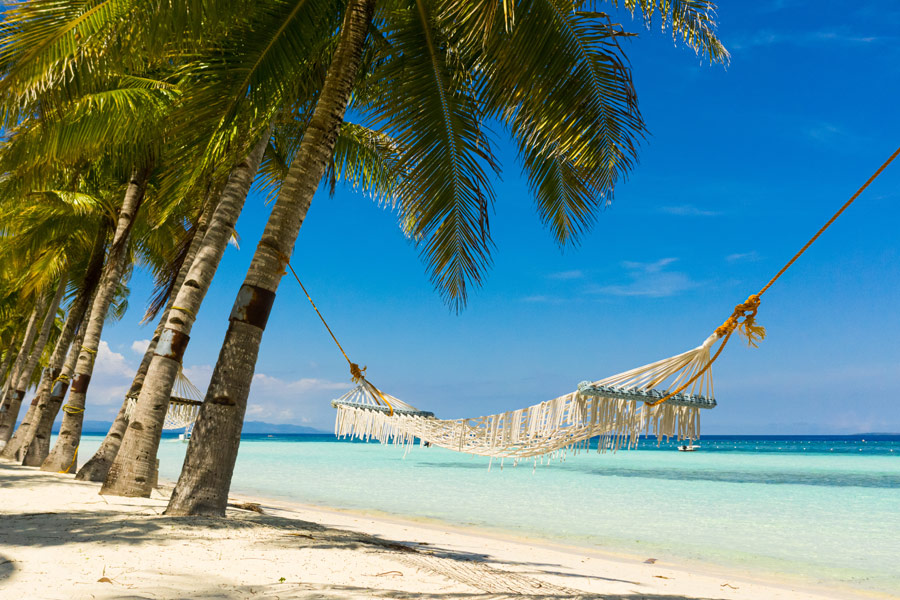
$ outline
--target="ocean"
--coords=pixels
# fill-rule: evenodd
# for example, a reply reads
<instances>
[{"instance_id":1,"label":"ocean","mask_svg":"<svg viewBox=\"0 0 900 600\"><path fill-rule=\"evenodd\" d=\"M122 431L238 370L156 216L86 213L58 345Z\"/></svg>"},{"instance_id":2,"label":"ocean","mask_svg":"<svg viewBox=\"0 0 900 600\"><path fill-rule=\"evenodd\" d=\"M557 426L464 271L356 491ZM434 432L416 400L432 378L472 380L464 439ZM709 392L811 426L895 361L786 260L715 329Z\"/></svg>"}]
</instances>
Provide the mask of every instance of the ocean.
<instances>
[{"instance_id":1,"label":"ocean","mask_svg":"<svg viewBox=\"0 0 900 600\"><path fill-rule=\"evenodd\" d=\"M414 446L407 454L401 447L341 441L329 435L248 435L242 440L232 491L274 499L444 523L678 564L744 572L755 577L900 595L900 436L831 437L819 436L707 436L698 442L699 452L677 452L677 443L642 442L640 449L615 453L584 452L558 460L512 465L469 456L438 448ZM161 478L176 480L187 444L166 435L159 451ZM88 460L103 436L85 435L79 461Z\"/></svg>"}]
</instances>

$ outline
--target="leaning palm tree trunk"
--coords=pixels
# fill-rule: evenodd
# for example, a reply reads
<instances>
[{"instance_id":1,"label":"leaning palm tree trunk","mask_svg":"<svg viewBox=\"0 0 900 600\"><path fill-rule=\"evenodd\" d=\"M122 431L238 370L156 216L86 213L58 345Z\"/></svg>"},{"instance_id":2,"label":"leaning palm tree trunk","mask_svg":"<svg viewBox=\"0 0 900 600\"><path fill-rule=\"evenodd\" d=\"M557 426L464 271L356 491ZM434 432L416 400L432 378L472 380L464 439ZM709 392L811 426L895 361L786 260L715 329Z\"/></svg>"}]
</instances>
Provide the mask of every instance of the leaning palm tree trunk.
<instances>
[{"instance_id":1,"label":"leaning palm tree trunk","mask_svg":"<svg viewBox=\"0 0 900 600\"><path fill-rule=\"evenodd\" d=\"M85 316L96 290L102 270L108 233L107 227L101 227L97 234L79 290L69 307L65 324L33 401L35 412L31 420L31 425L21 440L20 455L30 455L30 459L24 459L22 463L31 466L39 466L49 453L49 440L52 424L58 413L63 398L68 388L68 380L74 367L74 358L68 373L64 373L64 363L70 348L77 333L84 330L83 324ZM32 443L37 438L43 441L36 444ZM80 342L76 341L76 351L80 346ZM56 392L63 393L57 399Z\"/></svg>"},{"instance_id":2,"label":"leaning palm tree trunk","mask_svg":"<svg viewBox=\"0 0 900 600\"><path fill-rule=\"evenodd\" d=\"M125 433L120 449L110 469L100 493L127 496L149 497L153 483L157 452L173 386L182 366L182 358L188 344L191 329L229 241L261 161L269 136L268 131L256 144L248 156L232 169L204 236L198 252L190 267L184 284L178 290L148 369L147 376L139 394L134 414Z\"/></svg>"},{"instance_id":3,"label":"leaning palm tree trunk","mask_svg":"<svg viewBox=\"0 0 900 600\"><path fill-rule=\"evenodd\" d=\"M111 465L119 451L129 420L125 413L130 399L139 394L145 380L148 369L174 300L174 295L181 288L193 261L199 249L209 221L214 203L208 200L196 225L196 229L185 254L172 288L172 292L149 345L143 357L129 390L111 427L97 451L76 474L76 479L80 480L100 482L105 481Z\"/></svg>"},{"instance_id":4,"label":"leaning palm tree trunk","mask_svg":"<svg viewBox=\"0 0 900 600\"><path fill-rule=\"evenodd\" d=\"M14 349L17 345L19 341L18 337L15 334L11 335L9 343L6 350L2 364L0 364L0 382L3 382L3 389L5 389L6 377L7 372L10 367L12 360L16 353L15 353Z\"/></svg>"},{"instance_id":5,"label":"leaning palm tree trunk","mask_svg":"<svg viewBox=\"0 0 900 600\"><path fill-rule=\"evenodd\" d=\"M127 245L136 214L143 200L149 178L150 167L142 167L133 171L117 220L117 225L103 272L85 329L85 336L75 368L68 403L63 407L64 415L57 442L50 454L41 466L42 471L73 472L76 464L78 446L80 442L86 394L89 386L95 359L100 343L104 322L117 287L122 277L128 256Z\"/></svg>"},{"instance_id":6,"label":"leaning palm tree trunk","mask_svg":"<svg viewBox=\"0 0 900 600\"><path fill-rule=\"evenodd\" d=\"M0 406L0 428L4 427L7 422L11 407L14 405L17 413L22 398L16 398L15 393L19 377L29 359L31 350L37 333L37 320L43 313L46 298L43 294L37 301L33 309L25 330L25 334L21 348L11 370ZM5 446L8 435L6 439L0 439L0 447ZM17 417L13 416L13 425Z\"/></svg>"},{"instance_id":7,"label":"leaning palm tree trunk","mask_svg":"<svg viewBox=\"0 0 900 600\"><path fill-rule=\"evenodd\" d=\"M52 425L66 395L85 334L85 327L81 324L71 344L64 364L58 376L51 381L45 401L39 403L39 408L28 444L24 446L22 465L40 467L49 455Z\"/></svg>"},{"instance_id":8,"label":"leaning palm tree trunk","mask_svg":"<svg viewBox=\"0 0 900 600\"><path fill-rule=\"evenodd\" d=\"M14 399L18 398L18 406L10 404L9 418L0 425L0 441L10 441L10 435L16 419L20 410L22 400L31 382L34 370L38 363L48 339L60 304L68 282L67 274L63 272L60 276L58 287L49 307L40 332L25 368L20 375L16 386ZM30 427L31 421L34 415L36 403L32 402L28 409L15 438L15 443L7 443L0 454L0 458L13 459L18 451L25 433ZM7 423L11 425L7 428Z\"/></svg>"},{"instance_id":9,"label":"leaning palm tree trunk","mask_svg":"<svg viewBox=\"0 0 900 600\"><path fill-rule=\"evenodd\" d=\"M349 101L375 5L375 0L349 0L345 13L338 43L321 92L298 151L286 177L231 313L229 326L187 453L182 471L166 512L170 515L224 515L251 382L262 336L280 279L312 199L333 152L335 141Z\"/></svg>"}]
</instances>

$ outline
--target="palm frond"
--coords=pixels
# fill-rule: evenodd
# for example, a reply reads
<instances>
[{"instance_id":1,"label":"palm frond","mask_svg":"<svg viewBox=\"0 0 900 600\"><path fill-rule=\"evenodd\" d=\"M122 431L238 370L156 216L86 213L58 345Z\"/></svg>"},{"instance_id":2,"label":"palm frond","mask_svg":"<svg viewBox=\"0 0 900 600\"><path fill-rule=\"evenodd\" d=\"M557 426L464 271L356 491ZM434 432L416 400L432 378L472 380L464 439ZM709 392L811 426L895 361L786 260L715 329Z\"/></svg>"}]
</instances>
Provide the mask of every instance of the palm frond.
<instances>
[{"instance_id":1,"label":"palm frond","mask_svg":"<svg viewBox=\"0 0 900 600\"><path fill-rule=\"evenodd\" d=\"M478 284L490 261L489 215L494 197L487 171L499 172L483 127L483 111L472 91L467 70L453 50L440 20L430 13L430 6L423 0L400 0L379 26L390 42L391 54L375 69L375 77L385 82L379 94L372 97L368 109L376 126L395 140L401 151L400 163L404 165L406 177L396 189L403 218L428 265L432 281L446 300L458 310L466 304L469 284Z\"/></svg>"}]
</instances>

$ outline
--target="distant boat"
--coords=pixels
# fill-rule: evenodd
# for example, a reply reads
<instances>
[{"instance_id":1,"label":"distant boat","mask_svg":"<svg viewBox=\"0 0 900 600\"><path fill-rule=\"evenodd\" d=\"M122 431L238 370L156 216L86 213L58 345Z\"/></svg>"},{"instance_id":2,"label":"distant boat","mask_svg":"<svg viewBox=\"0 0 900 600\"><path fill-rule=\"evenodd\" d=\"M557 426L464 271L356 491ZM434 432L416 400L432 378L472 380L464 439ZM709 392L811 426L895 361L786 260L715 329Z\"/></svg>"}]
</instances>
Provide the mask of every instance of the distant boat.
<instances>
[{"instance_id":1,"label":"distant boat","mask_svg":"<svg viewBox=\"0 0 900 600\"><path fill-rule=\"evenodd\" d=\"M700 446L698 446L691 444L693 445L683 445L678 447L678 450L684 452L691 452L696 451L700 449Z\"/></svg>"},{"instance_id":2,"label":"distant boat","mask_svg":"<svg viewBox=\"0 0 900 600\"><path fill-rule=\"evenodd\" d=\"M188 433L183 433L179 434L178 439L178 440L186 443L190 441L191 437L191 432L186 432Z\"/></svg>"}]
</instances>

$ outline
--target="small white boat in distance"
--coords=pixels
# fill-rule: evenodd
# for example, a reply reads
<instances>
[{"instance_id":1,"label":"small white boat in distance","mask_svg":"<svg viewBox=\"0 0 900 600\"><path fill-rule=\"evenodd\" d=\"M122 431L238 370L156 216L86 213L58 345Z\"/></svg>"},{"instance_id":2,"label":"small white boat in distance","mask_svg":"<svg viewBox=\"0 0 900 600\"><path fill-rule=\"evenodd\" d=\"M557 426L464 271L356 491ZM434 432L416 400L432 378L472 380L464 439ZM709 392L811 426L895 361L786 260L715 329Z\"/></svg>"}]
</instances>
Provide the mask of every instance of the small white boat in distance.
<instances>
[{"instance_id":1,"label":"small white boat in distance","mask_svg":"<svg viewBox=\"0 0 900 600\"><path fill-rule=\"evenodd\" d=\"M190 441L191 435L190 431L189 433L183 433L179 434L178 439L178 440L186 443Z\"/></svg>"},{"instance_id":2,"label":"small white boat in distance","mask_svg":"<svg viewBox=\"0 0 900 600\"><path fill-rule=\"evenodd\" d=\"M690 445L683 445L678 447L678 450L684 452L689 452L696 451L700 449L700 446L697 446L692 444Z\"/></svg>"}]
</instances>

